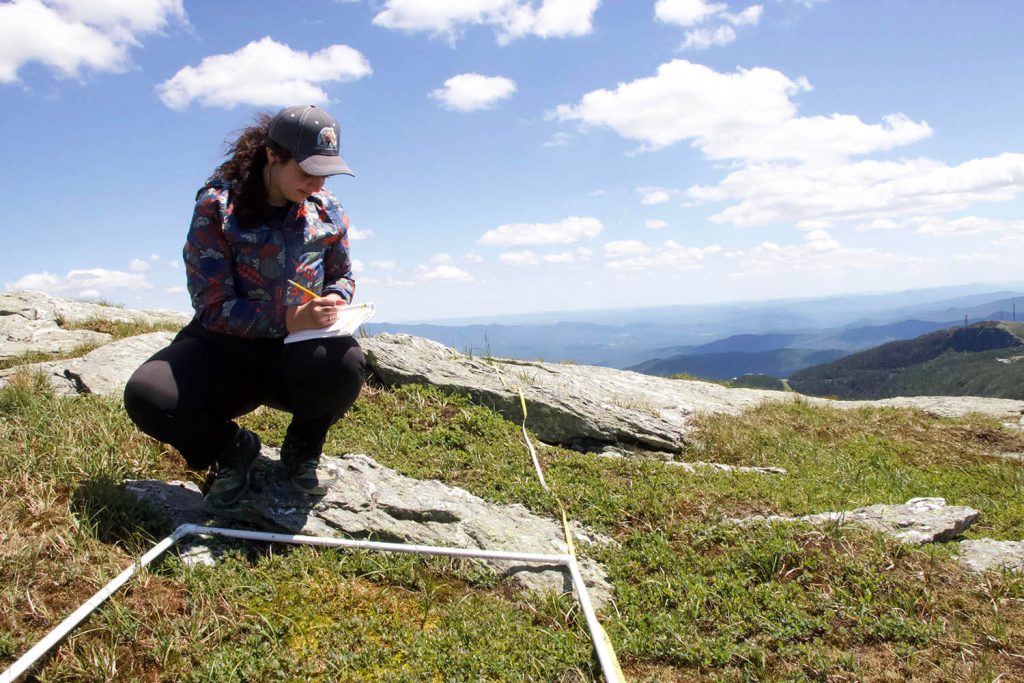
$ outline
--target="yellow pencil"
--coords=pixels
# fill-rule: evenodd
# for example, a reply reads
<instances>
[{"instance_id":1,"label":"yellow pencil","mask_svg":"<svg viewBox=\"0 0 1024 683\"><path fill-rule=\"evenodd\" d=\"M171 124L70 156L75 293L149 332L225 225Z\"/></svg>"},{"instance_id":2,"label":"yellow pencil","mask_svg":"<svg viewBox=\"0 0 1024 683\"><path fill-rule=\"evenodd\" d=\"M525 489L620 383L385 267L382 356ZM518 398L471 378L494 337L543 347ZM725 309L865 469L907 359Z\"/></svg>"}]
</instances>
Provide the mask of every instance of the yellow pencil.
<instances>
[{"instance_id":1,"label":"yellow pencil","mask_svg":"<svg viewBox=\"0 0 1024 683\"><path fill-rule=\"evenodd\" d=\"M289 279L287 282L297 288L303 292L312 296L316 298L320 298L320 295L301 285Z\"/></svg>"}]
</instances>

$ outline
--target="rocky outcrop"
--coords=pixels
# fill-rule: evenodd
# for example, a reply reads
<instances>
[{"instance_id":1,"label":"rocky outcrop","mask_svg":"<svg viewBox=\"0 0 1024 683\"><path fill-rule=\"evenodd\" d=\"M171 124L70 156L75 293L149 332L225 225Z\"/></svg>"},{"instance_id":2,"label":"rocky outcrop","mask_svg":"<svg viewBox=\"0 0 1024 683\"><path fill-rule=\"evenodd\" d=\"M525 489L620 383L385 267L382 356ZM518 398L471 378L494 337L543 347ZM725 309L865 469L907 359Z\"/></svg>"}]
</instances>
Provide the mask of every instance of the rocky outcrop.
<instances>
[{"instance_id":1,"label":"rocky outcrop","mask_svg":"<svg viewBox=\"0 0 1024 683\"><path fill-rule=\"evenodd\" d=\"M156 332L123 339L103 346L81 357L26 365L0 371L0 387L17 371L25 369L42 372L47 376L58 394L92 393L100 395L118 397L123 393L124 387L131 375L138 366L158 350L168 345L174 336L173 332Z\"/></svg>"},{"instance_id":2,"label":"rocky outcrop","mask_svg":"<svg viewBox=\"0 0 1024 683\"><path fill-rule=\"evenodd\" d=\"M30 320L14 315L5 315L0 318L0 360L15 358L30 352L37 352L49 354L65 354L83 346L104 344L113 338L109 334L87 330L68 330L61 328L55 321Z\"/></svg>"},{"instance_id":3,"label":"rocky outcrop","mask_svg":"<svg viewBox=\"0 0 1024 683\"><path fill-rule=\"evenodd\" d=\"M990 539L961 541L960 546L959 560L962 565L975 572L996 571L1011 571L1024 572L1024 541L998 541Z\"/></svg>"},{"instance_id":4,"label":"rocky outcrop","mask_svg":"<svg viewBox=\"0 0 1024 683\"><path fill-rule=\"evenodd\" d=\"M0 292L0 317L15 315L27 320L78 323L96 319L149 325L166 324L185 326L192 315L170 310L140 310L90 302L64 299L33 291Z\"/></svg>"},{"instance_id":5,"label":"rocky outcrop","mask_svg":"<svg viewBox=\"0 0 1024 683\"><path fill-rule=\"evenodd\" d=\"M917 397L888 399L880 401L836 401L806 397L790 392L730 388L707 382L668 379L602 367L471 357L428 340L407 335L383 334L360 340L373 372L387 385L430 384L449 392L466 394L518 423L522 415L518 391L522 391L528 403L527 426L545 442L596 451L604 444L678 453L698 414L739 414L764 402L801 400L839 408L890 406L916 408L940 416L961 416L973 412L1016 418L1024 407L1024 401L970 397Z\"/></svg>"},{"instance_id":6,"label":"rocky outcrop","mask_svg":"<svg viewBox=\"0 0 1024 683\"><path fill-rule=\"evenodd\" d=\"M969 507L957 506L947 506L944 498L914 498L903 504L891 505L879 504L842 512L829 512L796 517L773 515L763 516L759 515L730 521L742 525L783 522L800 522L817 525L822 524L840 524L851 523L865 526L881 532L907 544L920 544L950 540L966 531L980 516L980 512Z\"/></svg>"},{"instance_id":7,"label":"rocky outcrop","mask_svg":"<svg viewBox=\"0 0 1024 683\"><path fill-rule=\"evenodd\" d=\"M880 407L913 408L938 417L954 418L963 417L972 413L977 413L1005 419L1012 418L1016 420L1024 410L1024 400L966 396L914 396L872 400L862 400L846 401L842 400L826 401L830 405L841 408Z\"/></svg>"},{"instance_id":8,"label":"rocky outcrop","mask_svg":"<svg viewBox=\"0 0 1024 683\"><path fill-rule=\"evenodd\" d=\"M456 487L449 487L437 481L408 478L364 455L323 456L323 462L338 473L338 481L324 497L312 498L296 492L279 474L279 450L265 446L253 470L251 490L236 506L216 514L219 525L243 525L271 531L322 536L340 536L440 546L535 553L567 553L560 522L533 514L522 505L496 505ZM174 524L208 522L198 489L194 485L157 481L126 482L126 489L169 514ZM561 569L510 562L489 562L495 569L529 590L571 591L571 580ZM592 598L597 605L605 604L612 594L604 570L596 561L581 558L580 567ZM612 542L576 525L574 531L576 544ZM190 558L204 557L195 540L189 546Z\"/></svg>"},{"instance_id":9,"label":"rocky outcrop","mask_svg":"<svg viewBox=\"0 0 1024 683\"><path fill-rule=\"evenodd\" d=\"M0 294L0 359L9 359L31 352L54 354L65 354L85 346L98 346L110 342L112 338L110 334L82 329L65 329L63 325L97 319L146 324L172 324L185 326L190 316L171 311L141 311L87 302L74 301L53 297L40 292L17 291Z\"/></svg>"},{"instance_id":10,"label":"rocky outcrop","mask_svg":"<svg viewBox=\"0 0 1024 683\"><path fill-rule=\"evenodd\" d=\"M794 400L795 394L747 389L732 389L706 382L672 380L602 367L469 357L433 341L406 335L383 334L360 340L372 371L385 383L392 386L411 383L430 384L450 392L470 395L473 399L518 422L522 416L518 391L522 391L528 404L527 426L544 442L586 448L597 444L612 443L651 450L679 452L696 416L703 413L737 414L767 400Z\"/></svg>"}]
</instances>

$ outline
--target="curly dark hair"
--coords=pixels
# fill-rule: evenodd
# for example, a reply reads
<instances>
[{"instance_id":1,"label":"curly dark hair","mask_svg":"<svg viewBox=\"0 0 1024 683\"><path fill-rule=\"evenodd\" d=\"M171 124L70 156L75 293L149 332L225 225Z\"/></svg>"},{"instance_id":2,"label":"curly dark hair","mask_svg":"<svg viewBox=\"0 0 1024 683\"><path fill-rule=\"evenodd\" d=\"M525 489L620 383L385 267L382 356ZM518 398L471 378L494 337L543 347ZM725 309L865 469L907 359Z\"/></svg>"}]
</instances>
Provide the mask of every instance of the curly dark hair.
<instances>
[{"instance_id":1,"label":"curly dark hair","mask_svg":"<svg viewBox=\"0 0 1024 683\"><path fill-rule=\"evenodd\" d=\"M288 161L292 155L288 150L267 138L272 116L266 113L256 114L253 125L237 131L234 138L226 140L226 154L230 157L214 170L212 178L224 180L230 183L234 201L235 216L243 226L256 225L266 220L269 212L266 188L263 179L263 171L267 163L267 155L264 150L271 149L281 161Z\"/></svg>"}]
</instances>

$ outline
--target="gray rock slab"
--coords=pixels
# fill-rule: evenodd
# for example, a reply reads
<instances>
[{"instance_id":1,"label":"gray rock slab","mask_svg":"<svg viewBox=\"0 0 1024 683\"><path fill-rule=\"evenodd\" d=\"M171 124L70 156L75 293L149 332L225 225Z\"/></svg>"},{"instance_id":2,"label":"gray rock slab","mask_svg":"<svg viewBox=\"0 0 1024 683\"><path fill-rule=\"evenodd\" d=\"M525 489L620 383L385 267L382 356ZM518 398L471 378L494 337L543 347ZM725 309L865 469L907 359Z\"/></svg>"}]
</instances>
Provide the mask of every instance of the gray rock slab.
<instances>
[{"instance_id":1,"label":"gray rock slab","mask_svg":"<svg viewBox=\"0 0 1024 683\"><path fill-rule=\"evenodd\" d=\"M109 334L87 330L65 330L52 320L40 320L28 319L18 315L0 315L0 359L10 359L29 352L36 352L56 354L69 352L81 346L89 344L94 345L104 344L113 338Z\"/></svg>"},{"instance_id":2,"label":"gray rock slab","mask_svg":"<svg viewBox=\"0 0 1024 683\"><path fill-rule=\"evenodd\" d=\"M842 512L829 512L796 517L773 515L758 515L730 521L742 525L759 523L798 522L813 524L841 524L850 523L863 525L886 534L904 543L919 544L949 540L961 534L977 521L981 513L973 508L961 506L947 506L944 498L914 498L903 504L888 505L884 504L873 505Z\"/></svg>"},{"instance_id":3,"label":"gray rock slab","mask_svg":"<svg viewBox=\"0 0 1024 683\"><path fill-rule=\"evenodd\" d=\"M203 498L198 486L193 482L154 480L132 480L124 483L125 491L145 501L168 519L173 528L186 524L205 524L210 520L203 508ZM192 535L182 539L178 543L179 556L184 563L190 566L201 565L213 565L225 555L231 548L241 546L239 542L221 537Z\"/></svg>"},{"instance_id":4,"label":"gray rock slab","mask_svg":"<svg viewBox=\"0 0 1024 683\"><path fill-rule=\"evenodd\" d=\"M801 400L818 405L849 409L866 406L887 406L915 408L940 416L954 417L976 412L1002 417L1019 416L1024 408L1024 401L970 397L904 397L873 401L839 401L808 397L789 392L724 387L715 383L661 378L628 371L592 366L471 357L432 341L408 335L382 334L360 340L372 371L385 383L392 386L412 383L433 385L451 393L461 393L517 422L522 419L518 391L522 391L528 403L528 426L542 441L595 451L605 444L667 452L680 452L697 416L705 414L739 414L762 403Z\"/></svg>"},{"instance_id":5,"label":"gray rock slab","mask_svg":"<svg viewBox=\"0 0 1024 683\"><path fill-rule=\"evenodd\" d=\"M964 540L960 545L959 562L974 572L999 571L1007 570L1019 572L1024 572L1024 541L998 541L990 539Z\"/></svg>"},{"instance_id":6,"label":"gray rock slab","mask_svg":"<svg viewBox=\"0 0 1024 683\"><path fill-rule=\"evenodd\" d=\"M372 371L389 386L413 383L434 385L448 392L463 393L518 423L522 418L518 390L522 391L528 403L528 426L542 441L575 447L608 443L671 452L680 451L695 416L706 413L738 414L765 401L795 400L796 394L748 389L730 389L713 383L667 379L603 367L470 357L432 341L407 335L382 334L360 340Z\"/></svg>"},{"instance_id":7,"label":"gray rock slab","mask_svg":"<svg viewBox=\"0 0 1024 683\"><path fill-rule=\"evenodd\" d=\"M999 418L1018 418L1024 411L1024 400L966 396L915 396L913 397L899 397L867 401L826 401L826 403L839 408L855 408L867 406L882 407L912 408L940 417L955 418L977 413ZM825 399L815 399L821 401Z\"/></svg>"},{"instance_id":8,"label":"gray rock slab","mask_svg":"<svg viewBox=\"0 0 1024 683\"><path fill-rule=\"evenodd\" d=\"M154 353L169 344L175 334L168 332L155 332L124 339L104 345L81 357L25 365L0 371L0 386L6 383L11 375L23 368L46 373L58 394L90 393L107 396L119 397L123 392L124 387L134 370Z\"/></svg>"},{"instance_id":9,"label":"gray rock slab","mask_svg":"<svg viewBox=\"0 0 1024 683\"><path fill-rule=\"evenodd\" d=\"M670 467L675 467L688 472L695 472L708 469L716 471L763 474L775 474L784 475L788 473L786 469L779 467L769 467L737 466L728 464L702 461L680 461L654 457L647 455L645 459ZM605 446L597 455L602 458L617 459L644 457L633 451L624 451L613 446Z\"/></svg>"},{"instance_id":10,"label":"gray rock slab","mask_svg":"<svg viewBox=\"0 0 1024 683\"><path fill-rule=\"evenodd\" d=\"M167 309L141 310L62 298L35 291L13 291L0 294L0 317L16 315L27 320L82 322L92 319L100 319L113 321L146 324L155 324L166 323L185 326L193 315Z\"/></svg>"},{"instance_id":11,"label":"gray rock slab","mask_svg":"<svg viewBox=\"0 0 1024 683\"><path fill-rule=\"evenodd\" d=\"M338 481L324 497L309 497L295 491L279 472L279 450L265 446L253 469L251 489L236 506L219 512L214 522L219 526L240 525L278 532L319 536L366 538L415 544L533 553L566 553L561 523L532 513L520 504L500 505L487 502L458 487L451 487L434 480L418 480L401 475L365 455L323 456L323 462L338 474ZM556 568L501 561L487 564L529 590L570 592L573 588L567 571ZM612 590L603 567L592 559L580 558L580 569L593 601L598 606L608 603ZM191 502L173 504L186 512L174 520L180 523L193 519L193 513L202 514L198 490L191 491ZM574 525L575 540L584 543L612 543L607 539ZM138 482L128 482L126 490L145 493L147 489ZM166 509L167 505L158 499L157 504Z\"/></svg>"}]
</instances>

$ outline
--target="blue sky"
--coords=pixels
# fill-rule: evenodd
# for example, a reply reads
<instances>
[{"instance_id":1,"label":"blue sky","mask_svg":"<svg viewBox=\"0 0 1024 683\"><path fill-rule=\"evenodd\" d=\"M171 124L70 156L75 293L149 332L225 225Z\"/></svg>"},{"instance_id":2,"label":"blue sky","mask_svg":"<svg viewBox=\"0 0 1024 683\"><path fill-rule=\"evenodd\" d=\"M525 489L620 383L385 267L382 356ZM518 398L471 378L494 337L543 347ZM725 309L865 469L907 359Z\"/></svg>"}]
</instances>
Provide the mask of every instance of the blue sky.
<instances>
[{"instance_id":1,"label":"blue sky","mask_svg":"<svg viewBox=\"0 0 1024 683\"><path fill-rule=\"evenodd\" d=\"M0 3L0 231L3 246L0 279L6 289L35 288L61 296L102 298L136 307L189 309L180 254L197 188L220 161L225 137L259 112L299 103L319 104L338 116L343 154L357 175L327 181L351 216L359 300L377 302L379 321L404 321L544 311L714 302L1024 280L1024 69L1024 5L1016 0L982 2L889 0L764 0L760 3L698 0L384 0L202 3L185 0L18 0Z\"/></svg>"}]
</instances>

